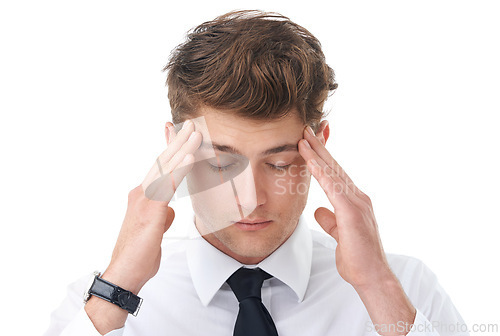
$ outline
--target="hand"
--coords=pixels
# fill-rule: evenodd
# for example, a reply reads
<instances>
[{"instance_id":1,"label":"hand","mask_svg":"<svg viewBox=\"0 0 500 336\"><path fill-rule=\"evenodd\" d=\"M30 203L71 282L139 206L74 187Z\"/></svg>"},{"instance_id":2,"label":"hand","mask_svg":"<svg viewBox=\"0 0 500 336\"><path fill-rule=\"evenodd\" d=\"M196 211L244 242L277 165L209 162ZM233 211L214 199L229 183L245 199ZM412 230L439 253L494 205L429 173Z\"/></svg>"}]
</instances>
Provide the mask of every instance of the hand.
<instances>
[{"instance_id":1,"label":"hand","mask_svg":"<svg viewBox=\"0 0 500 336\"><path fill-rule=\"evenodd\" d=\"M166 124L167 150L161 154L141 185L133 189L128 196L128 205L124 221L112 255L111 262L101 277L137 295L144 284L156 274L159 268L161 257L161 243L163 235L172 224L175 214L173 209L168 205L177 187L190 170L194 161L193 152L200 146L202 137L200 133L195 131L193 122L186 121L182 130L176 135L174 127L170 122ZM126 311L106 301L92 296L84 308L86 312L98 332L103 335L123 326L128 316Z\"/></svg>"},{"instance_id":2,"label":"hand","mask_svg":"<svg viewBox=\"0 0 500 336\"><path fill-rule=\"evenodd\" d=\"M337 241L336 256L337 269L342 278L354 287L365 287L375 282L385 279L391 272L384 253L370 198L355 186L351 179L333 158L320 139L315 136L311 128L307 127L304 133L304 139L300 140L299 150L312 174L318 181L335 210L335 214L322 206L315 211L315 218L323 229ZM327 127L324 121L323 127Z\"/></svg>"},{"instance_id":3,"label":"hand","mask_svg":"<svg viewBox=\"0 0 500 336\"><path fill-rule=\"evenodd\" d=\"M129 193L127 210L117 242L113 252L110 264L102 277L120 286L137 294L144 284L157 273L161 258L161 242L164 234L172 224L175 215L173 209L168 204L182 180L191 169L194 160L193 153L200 145L202 136L199 132L194 131L194 124L188 120L176 136L173 124L167 123L166 128L168 148L161 154L141 185L135 188Z\"/></svg>"},{"instance_id":4,"label":"hand","mask_svg":"<svg viewBox=\"0 0 500 336\"><path fill-rule=\"evenodd\" d=\"M352 285L357 292L365 306L374 325L392 325L397 326L402 321L407 328L406 335L414 320L416 312L396 277L392 272L386 258L379 235L378 228L370 198L355 186L353 182L324 146L329 134L328 122L324 121L318 138L309 126L304 131L304 138L299 143L299 152L307 163L309 171L318 181L334 208L335 213L323 207L319 208L315 211L315 218L323 229L337 241L336 254L336 265L339 273L343 279ZM391 331L380 331L380 335L397 335Z\"/></svg>"}]
</instances>

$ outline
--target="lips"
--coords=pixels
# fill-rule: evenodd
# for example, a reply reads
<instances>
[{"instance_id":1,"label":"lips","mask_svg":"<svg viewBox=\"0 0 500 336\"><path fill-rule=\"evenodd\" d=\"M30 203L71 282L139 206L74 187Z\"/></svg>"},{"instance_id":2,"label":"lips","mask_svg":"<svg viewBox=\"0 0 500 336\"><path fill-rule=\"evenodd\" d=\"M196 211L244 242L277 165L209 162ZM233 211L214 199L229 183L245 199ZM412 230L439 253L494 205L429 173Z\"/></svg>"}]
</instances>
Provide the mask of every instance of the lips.
<instances>
[{"instance_id":1,"label":"lips","mask_svg":"<svg viewBox=\"0 0 500 336\"><path fill-rule=\"evenodd\" d=\"M249 224L256 224L263 223L271 221L271 220L264 218L257 218L253 219L245 219L238 221L238 223Z\"/></svg>"},{"instance_id":2,"label":"lips","mask_svg":"<svg viewBox=\"0 0 500 336\"><path fill-rule=\"evenodd\" d=\"M245 220L234 222L235 227L243 231L253 231L253 232L262 230L266 228L272 224L273 222L272 220L262 219L255 219L251 220L247 219L243 219Z\"/></svg>"}]
</instances>

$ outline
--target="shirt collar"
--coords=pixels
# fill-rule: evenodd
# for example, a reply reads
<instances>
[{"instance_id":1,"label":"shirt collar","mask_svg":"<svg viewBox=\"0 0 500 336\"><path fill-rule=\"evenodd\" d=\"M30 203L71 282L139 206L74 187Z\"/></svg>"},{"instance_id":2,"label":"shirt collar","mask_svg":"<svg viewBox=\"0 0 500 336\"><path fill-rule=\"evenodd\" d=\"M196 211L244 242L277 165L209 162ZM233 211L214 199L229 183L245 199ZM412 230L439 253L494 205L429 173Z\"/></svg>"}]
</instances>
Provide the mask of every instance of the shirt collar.
<instances>
[{"instance_id":1,"label":"shirt collar","mask_svg":"<svg viewBox=\"0 0 500 336\"><path fill-rule=\"evenodd\" d=\"M283 282L295 292L299 302L303 301L307 288L311 271L312 255L312 236L303 215L301 215L295 231L278 249L256 266L271 274L277 279ZM224 283L235 271L244 265L214 247L199 235L191 239L186 251L188 265L195 289L203 305L207 306Z\"/></svg>"}]
</instances>

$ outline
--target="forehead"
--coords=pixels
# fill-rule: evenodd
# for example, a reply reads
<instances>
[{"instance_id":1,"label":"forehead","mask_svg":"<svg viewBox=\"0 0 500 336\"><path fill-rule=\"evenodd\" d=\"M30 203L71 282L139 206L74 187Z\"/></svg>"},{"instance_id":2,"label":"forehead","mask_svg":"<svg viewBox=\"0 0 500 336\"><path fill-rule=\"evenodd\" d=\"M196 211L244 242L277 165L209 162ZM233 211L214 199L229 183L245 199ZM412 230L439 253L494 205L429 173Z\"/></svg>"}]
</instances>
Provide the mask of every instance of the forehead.
<instances>
[{"instance_id":1,"label":"forehead","mask_svg":"<svg viewBox=\"0 0 500 336\"><path fill-rule=\"evenodd\" d=\"M259 121L241 117L231 112L206 107L201 109L198 114L202 122L198 125L195 120L196 129L204 135L209 135L212 139L223 140L222 138L236 142L254 141L263 138L272 139L270 138L289 137L298 134L300 135L305 125L300 120L296 111L292 110L283 118L276 120Z\"/></svg>"},{"instance_id":2,"label":"forehead","mask_svg":"<svg viewBox=\"0 0 500 336\"><path fill-rule=\"evenodd\" d=\"M292 111L286 116L278 120L258 121L247 119L225 111L219 111L214 109L206 108L199 113L197 118L193 119L196 130L202 134L203 138L203 143L199 150L215 150L242 155L249 157L256 156L264 156L284 152L297 151L297 143L302 137L302 131L305 126L299 118L297 113Z\"/></svg>"}]
</instances>

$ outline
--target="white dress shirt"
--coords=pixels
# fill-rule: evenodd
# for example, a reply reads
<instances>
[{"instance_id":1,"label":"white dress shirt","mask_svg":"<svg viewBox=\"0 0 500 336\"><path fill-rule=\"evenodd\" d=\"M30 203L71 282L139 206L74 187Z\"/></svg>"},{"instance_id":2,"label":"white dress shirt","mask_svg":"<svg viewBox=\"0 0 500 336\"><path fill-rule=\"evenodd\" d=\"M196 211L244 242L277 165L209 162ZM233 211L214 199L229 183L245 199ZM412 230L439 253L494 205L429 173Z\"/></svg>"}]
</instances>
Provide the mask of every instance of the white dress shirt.
<instances>
[{"instance_id":1,"label":"white dress shirt","mask_svg":"<svg viewBox=\"0 0 500 336\"><path fill-rule=\"evenodd\" d=\"M347 336L377 335L365 307L353 287L342 279L337 271L335 261L335 240L326 234L309 229L303 214L296 229L289 239L272 254L256 266L273 275L271 279L265 280L262 289L262 301L272 316L280 336L324 336L328 335ZM244 265L215 248L199 236L171 243L163 247L163 255L159 271L142 289L139 294L144 301L137 317L129 316L124 327L106 334L110 336L137 336L141 335L182 336L206 335L231 336L239 308L237 299L225 281L231 274ZM421 335L470 335L466 332L456 333L457 324L465 327L465 323L453 305L449 297L438 283L435 275L419 260L404 256L387 254L388 262L417 311L414 328L408 335L414 336ZM82 298L92 274L89 274L68 287L68 295L59 308L52 313L50 327L44 336L100 336L85 312Z\"/></svg>"}]
</instances>

